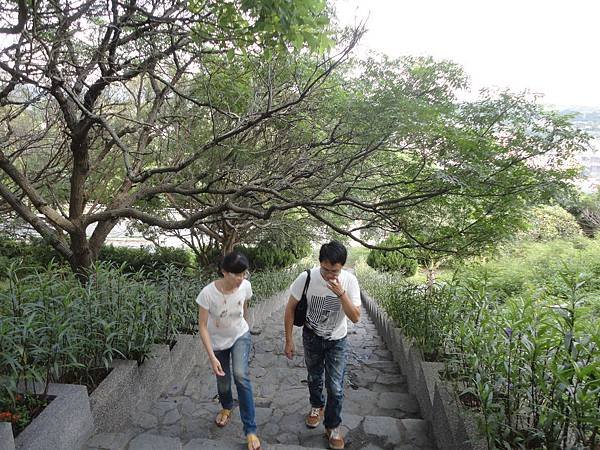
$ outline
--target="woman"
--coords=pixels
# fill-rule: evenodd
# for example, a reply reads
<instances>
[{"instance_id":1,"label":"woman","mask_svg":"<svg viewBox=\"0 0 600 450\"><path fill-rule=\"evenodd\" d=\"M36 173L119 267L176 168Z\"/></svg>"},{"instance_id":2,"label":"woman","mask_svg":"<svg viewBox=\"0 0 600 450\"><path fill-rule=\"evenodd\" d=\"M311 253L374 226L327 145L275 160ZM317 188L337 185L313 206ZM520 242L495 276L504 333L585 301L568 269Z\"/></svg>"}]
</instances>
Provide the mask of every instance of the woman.
<instances>
[{"instance_id":1,"label":"woman","mask_svg":"<svg viewBox=\"0 0 600 450\"><path fill-rule=\"evenodd\" d=\"M247 278L249 264L247 258L242 253L232 252L225 256L221 265L222 278L215 280L202 289L196 300L199 305L199 331L213 371L217 378L217 388L222 409L215 418L216 426L223 427L230 421L233 405L231 382L232 372L237 389L241 418L249 450L260 450L260 442L256 434L255 409L252 388L248 373L248 363L251 346L251 338L247 321L247 305L252 295L251 285Z\"/></svg>"}]
</instances>

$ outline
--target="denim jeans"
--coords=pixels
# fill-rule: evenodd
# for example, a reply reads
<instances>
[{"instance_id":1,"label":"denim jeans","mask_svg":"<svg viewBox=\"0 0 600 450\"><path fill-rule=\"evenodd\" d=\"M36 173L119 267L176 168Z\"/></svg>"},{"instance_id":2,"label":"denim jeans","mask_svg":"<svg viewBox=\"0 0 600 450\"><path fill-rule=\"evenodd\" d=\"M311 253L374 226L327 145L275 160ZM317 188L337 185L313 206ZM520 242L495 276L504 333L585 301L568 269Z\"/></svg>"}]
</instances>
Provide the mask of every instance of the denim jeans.
<instances>
[{"instance_id":1,"label":"denim jeans","mask_svg":"<svg viewBox=\"0 0 600 450\"><path fill-rule=\"evenodd\" d=\"M236 340L232 347L224 350L214 351L215 355L219 361L225 374L224 376L217 376L217 388L221 405L225 409L232 409L234 405L231 386L232 367L233 369L233 375L238 395L240 410L240 415L245 434L256 433L255 410L252 387L249 377L249 356L251 348L251 336L249 331Z\"/></svg>"},{"instance_id":2,"label":"denim jeans","mask_svg":"<svg viewBox=\"0 0 600 450\"><path fill-rule=\"evenodd\" d=\"M343 391L346 360L346 337L338 340L327 340L318 336L305 326L303 330L303 342L305 357L305 361L308 373L308 383L311 407L325 407L324 414L324 426L330 429L335 428L341 424L341 415L344 392ZM327 400L326 404L323 394L323 372L325 376L325 385L327 393Z\"/></svg>"}]
</instances>

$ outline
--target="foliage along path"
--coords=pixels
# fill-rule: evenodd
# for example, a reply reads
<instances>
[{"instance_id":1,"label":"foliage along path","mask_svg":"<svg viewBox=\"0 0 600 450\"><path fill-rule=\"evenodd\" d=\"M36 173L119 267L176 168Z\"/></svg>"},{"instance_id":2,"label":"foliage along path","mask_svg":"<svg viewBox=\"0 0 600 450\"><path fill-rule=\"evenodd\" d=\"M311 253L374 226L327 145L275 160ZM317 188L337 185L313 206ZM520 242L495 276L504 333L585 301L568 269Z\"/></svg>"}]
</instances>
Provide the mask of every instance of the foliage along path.
<instances>
[{"instance_id":1,"label":"foliage along path","mask_svg":"<svg viewBox=\"0 0 600 450\"><path fill-rule=\"evenodd\" d=\"M354 325L349 322L348 343L348 359L343 410L343 431L348 449L435 449L427 422L420 418L418 403L407 391L406 381L363 307L360 322ZM216 382L210 368L208 364L195 367L187 378L170 386L149 409L139 411L132 418L136 426L118 433L100 433L88 440L87 449L168 450L225 450L246 448L238 408L234 410L231 422L224 428L218 428L213 421L220 407L216 397ZM309 409L308 390L301 341L301 329L294 328L297 355L290 362L283 353L283 307L262 322L261 333L253 336L253 352L250 363L250 372L255 397L258 432L264 450L275 449L328 448L323 425L311 430L304 425L304 418Z\"/></svg>"}]
</instances>

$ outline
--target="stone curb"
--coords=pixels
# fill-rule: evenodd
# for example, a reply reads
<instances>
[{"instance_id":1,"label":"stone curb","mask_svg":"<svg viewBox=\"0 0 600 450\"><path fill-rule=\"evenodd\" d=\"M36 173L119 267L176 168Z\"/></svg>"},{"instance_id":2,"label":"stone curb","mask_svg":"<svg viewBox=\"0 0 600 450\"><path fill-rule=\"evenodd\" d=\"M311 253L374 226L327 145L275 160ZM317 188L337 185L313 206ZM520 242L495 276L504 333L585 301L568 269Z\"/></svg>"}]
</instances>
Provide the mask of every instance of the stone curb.
<instances>
[{"instance_id":1,"label":"stone curb","mask_svg":"<svg viewBox=\"0 0 600 450\"><path fill-rule=\"evenodd\" d=\"M444 450L480 450L488 448L485 440L478 431L476 421L472 415L462 411L440 378L439 372L443 367L443 363L424 362L420 351L412 339L405 337L399 328L395 327L392 321L378 304L364 292L361 292L361 298L364 306L383 338L397 363L406 377L409 390L416 397L424 417L430 424L438 448Z\"/></svg>"},{"instance_id":2,"label":"stone curb","mask_svg":"<svg viewBox=\"0 0 600 450\"><path fill-rule=\"evenodd\" d=\"M12 432L12 427L10 423L6 422L0 422L0 450L15 450L15 444Z\"/></svg>"},{"instance_id":3,"label":"stone curb","mask_svg":"<svg viewBox=\"0 0 600 450\"><path fill-rule=\"evenodd\" d=\"M93 432L94 428L93 418L90 409L86 386L67 384L56 384L50 383L48 391L49 395L55 396L54 400L13 440L11 425L6 428L0 428L0 448L4 449L45 450L50 449L63 450L78 449L82 447ZM43 386L39 385L39 391L43 391Z\"/></svg>"},{"instance_id":4,"label":"stone curb","mask_svg":"<svg viewBox=\"0 0 600 450\"><path fill-rule=\"evenodd\" d=\"M126 360L113 360L113 369L109 375L94 391L90 397L90 404L96 427L96 431L105 432L117 431L123 427L131 424L130 415L140 403L148 404L154 401L162 391L175 377L187 375L195 364L200 361L200 354L197 350L200 343L198 335L178 335L176 343L170 351L168 345L154 345L150 356L139 367L136 361Z\"/></svg>"}]
</instances>

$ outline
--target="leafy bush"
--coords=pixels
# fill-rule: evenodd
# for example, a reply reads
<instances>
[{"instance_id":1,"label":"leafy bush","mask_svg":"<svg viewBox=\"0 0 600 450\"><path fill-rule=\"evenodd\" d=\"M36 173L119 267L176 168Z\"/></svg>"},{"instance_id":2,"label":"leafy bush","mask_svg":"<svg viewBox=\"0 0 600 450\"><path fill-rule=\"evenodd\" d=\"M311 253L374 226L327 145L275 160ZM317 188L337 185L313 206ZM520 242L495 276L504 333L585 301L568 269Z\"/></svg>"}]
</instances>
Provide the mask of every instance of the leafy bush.
<instances>
[{"instance_id":1,"label":"leafy bush","mask_svg":"<svg viewBox=\"0 0 600 450\"><path fill-rule=\"evenodd\" d=\"M586 292L595 292L600 293L600 241L581 237L573 240L557 240L546 242L523 242L507 247L501 255L483 262L481 261L465 266L458 271L458 276L463 279L474 278L485 280L488 291L502 301L512 297L523 295L541 295L542 293L555 290L554 285L562 285L561 276L568 274L572 276L579 274L586 278L582 289Z\"/></svg>"},{"instance_id":2,"label":"leafy bush","mask_svg":"<svg viewBox=\"0 0 600 450\"><path fill-rule=\"evenodd\" d=\"M366 261L369 266L379 271L388 272L398 272L406 277L411 277L416 273L418 266L417 260L409 255L405 257L406 251L402 252L394 250L387 251L381 250L371 250ZM386 247L392 247L402 245L403 241L399 237L392 235L379 244L379 246Z\"/></svg>"},{"instance_id":3,"label":"leafy bush","mask_svg":"<svg viewBox=\"0 0 600 450\"><path fill-rule=\"evenodd\" d=\"M443 345L446 337L452 305L456 301L453 296L453 292L445 287L436 285L430 289L409 282L399 274L377 272L366 267L364 263L358 263L356 267L361 284L361 288L368 292L384 307L390 317L394 320L407 336L414 338L428 360L435 360L441 356Z\"/></svg>"},{"instance_id":4,"label":"leafy bush","mask_svg":"<svg viewBox=\"0 0 600 450\"><path fill-rule=\"evenodd\" d=\"M11 261L18 259L22 261L22 265L29 267L46 267L53 259L57 264L63 261L61 256L48 244L44 242L42 238L36 238L22 241L8 238L0 237L0 274L6 274Z\"/></svg>"},{"instance_id":5,"label":"leafy bush","mask_svg":"<svg viewBox=\"0 0 600 450\"><path fill-rule=\"evenodd\" d=\"M101 262L107 262L122 268L124 272L131 273L142 271L148 274L156 274L170 266L185 267L190 266L190 255L186 250L174 248L158 248L154 251L144 248L138 248L116 247L110 245L108 246L103 246L100 252L98 260Z\"/></svg>"},{"instance_id":6,"label":"leafy bush","mask_svg":"<svg viewBox=\"0 0 600 450\"><path fill-rule=\"evenodd\" d=\"M250 267L252 271L283 269L291 266L300 259L309 254L311 249L310 244L303 238L278 239L276 240L267 238L260 242L255 246L239 246L235 249L245 254L248 258L250 263Z\"/></svg>"},{"instance_id":7,"label":"leafy bush","mask_svg":"<svg viewBox=\"0 0 600 450\"><path fill-rule=\"evenodd\" d=\"M472 267L462 272L454 282L426 291L406 283L398 276L384 275L362 268L358 274L362 285L384 308L406 335L413 337L425 354L441 356L446 366L445 374L456 387L460 399L470 396L465 404L478 410L482 428L488 441L488 448L597 448L599 443L600 417L598 402L600 387L600 328L597 314L600 308L597 271L600 252L599 242L577 240L529 244L481 267Z\"/></svg>"},{"instance_id":8,"label":"leafy bush","mask_svg":"<svg viewBox=\"0 0 600 450\"><path fill-rule=\"evenodd\" d=\"M33 382L72 382L94 386L94 374L108 367L114 358L134 359L141 363L146 359L154 343L172 343L180 332L192 333L196 330L198 308L195 302L198 292L215 277L199 273L189 278L181 268L168 266L155 273L155 278L148 278L145 272L128 273L107 263L96 264L87 283L81 283L68 267L51 264L44 268L25 270L14 260L8 268L6 282L0 286L0 402L0 409L7 405L14 409L16 402L17 386L26 386L26 390L32 390ZM254 304L285 289L297 274L297 269L282 272L261 272L253 276Z\"/></svg>"},{"instance_id":9,"label":"leafy bush","mask_svg":"<svg viewBox=\"0 0 600 450\"><path fill-rule=\"evenodd\" d=\"M141 271L149 275L154 276L169 266L190 267L190 255L186 250L174 248L159 248L154 251L144 248L136 248L116 247L109 245L102 247L99 255L98 262L107 262L122 268L126 273L135 273ZM48 266L52 260L58 265L67 265L66 261L48 244L41 239L35 239L24 241L0 238L0 277L7 273L8 267L13 260L20 259L22 267L28 267L32 273L36 268L43 268Z\"/></svg>"},{"instance_id":10,"label":"leafy bush","mask_svg":"<svg viewBox=\"0 0 600 450\"><path fill-rule=\"evenodd\" d=\"M521 233L520 237L525 240L538 241L548 241L558 239L564 239L573 238L582 234L581 229L575 217L560 206L546 206L535 207L529 214L528 228L527 231Z\"/></svg>"}]
</instances>

